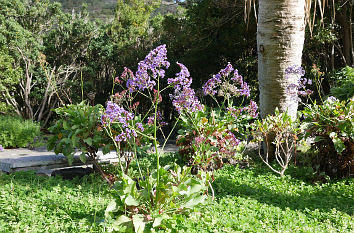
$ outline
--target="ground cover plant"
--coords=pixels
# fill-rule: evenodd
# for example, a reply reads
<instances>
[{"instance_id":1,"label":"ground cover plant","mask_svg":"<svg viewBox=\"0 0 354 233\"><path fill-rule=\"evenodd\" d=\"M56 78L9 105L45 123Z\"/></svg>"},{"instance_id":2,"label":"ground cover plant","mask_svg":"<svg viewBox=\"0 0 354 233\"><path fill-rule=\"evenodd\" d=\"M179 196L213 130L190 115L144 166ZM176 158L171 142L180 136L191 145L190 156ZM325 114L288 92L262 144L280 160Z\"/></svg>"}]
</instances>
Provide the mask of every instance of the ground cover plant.
<instances>
[{"instance_id":1,"label":"ground cover plant","mask_svg":"<svg viewBox=\"0 0 354 233\"><path fill-rule=\"evenodd\" d=\"M215 172L215 180L213 184L215 192L215 201L208 199L204 205L196 208L194 213L189 218L181 217L172 223L174 232L295 232L354 232L354 180L350 178L341 180L332 180L327 183L312 184L312 169L289 167L287 175L280 177L271 171L264 165L258 165L249 169L241 169L236 166L228 165ZM107 204L111 201L111 196L105 192L107 184L97 177L90 176L70 181L63 180L58 177L42 177L28 173L19 173L10 175L0 174L0 232L108 232L102 221ZM155 157L145 156L141 161L142 166L147 166L151 171L156 165ZM179 159L177 155L170 153L161 156L161 165L168 164Z\"/></svg>"},{"instance_id":2,"label":"ground cover plant","mask_svg":"<svg viewBox=\"0 0 354 233\"><path fill-rule=\"evenodd\" d=\"M80 180L76 179L70 181L64 180L59 177L42 177L29 172L21 172L8 175L0 172L0 232L4 232L8 233L13 232L104 232L103 228L98 226L98 222L103 218L104 210L108 204L109 198L105 191L108 186L97 176L87 176Z\"/></svg>"}]
</instances>

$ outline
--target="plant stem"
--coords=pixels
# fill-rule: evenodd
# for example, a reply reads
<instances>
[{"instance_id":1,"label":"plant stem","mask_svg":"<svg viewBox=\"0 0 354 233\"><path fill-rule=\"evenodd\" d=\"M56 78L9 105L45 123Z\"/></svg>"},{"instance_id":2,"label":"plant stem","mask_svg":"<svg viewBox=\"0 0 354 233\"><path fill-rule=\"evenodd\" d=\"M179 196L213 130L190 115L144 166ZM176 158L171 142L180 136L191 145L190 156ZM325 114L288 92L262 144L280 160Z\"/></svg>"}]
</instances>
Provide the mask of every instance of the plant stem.
<instances>
[{"instance_id":1,"label":"plant stem","mask_svg":"<svg viewBox=\"0 0 354 233\"><path fill-rule=\"evenodd\" d=\"M83 83L82 70L81 71L81 93L82 101L84 101L83 87Z\"/></svg>"},{"instance_id":2,"label":"plant stem","mask_svg":"<svg viewBox=\"0 0 354 233\"><path fill-rule=\"evenodd\" d=\"M155 203L156 205L158 204L157 200L158 200L159 193L160 175L159 154L157 148L157 109L158 101L160 93L159 88L159 77L157 80L157 95L158 95L156 99L155 106L154 124L154 143L157 166L157 180L156 195L156 199Z\"/></svg>"},{"instance_id":3,"label":"plant stem","mask_svg":"<svg viewBox=\"0 0 354 233\"><path fill-rule=\"evenodd\" d=\"M169 134L165 140L162 147L162 150L164 150L164 148L167 142L176 126L180 119L180 115L177 119L177 120L171 130Z\"/></svg>"},{"instance_id":4,"label":"plant stem","mask_svg":"<svg viewBox=\"0 0 354 233\"><path fill-rule=\"evenodd\" d=\"M108 183L111 187L113 184L108 178L104 172L101 167L98 163L96 159L96 155L94 154L89 153L90 158L91 157L93 164L94 167L102 176Z\"/></svg>"},{"instance_id":5,"label":"plant stem","mask_svg":"<svg viewBox=\"0 0 354 233\"><path fill-rule=\"evenodd\" d=\"M133 149L134 147L134 152L138 168L139 172L141 178L143 179L143 177L140 166L138 159L139 160L137 155L136 142L135 137L134 139L134 144Z\"/></svg>"},{"instance_id":6,"label":"plant stem","mask_svg":"<svg viewBox=\"0 0 354 233\"><path fill-rule=\"evenodd\" d=\"M118 155L119 159L119 164L123 175L124 171L123 166L122 167L121 161L120 146L119 144L118 146L114 138L113 137L112 131L111 129L110 122L108 125L108 130L106 127L105 129L107 133L112 140L116 149L116 154Z\"/></svg>"}]
</instances>

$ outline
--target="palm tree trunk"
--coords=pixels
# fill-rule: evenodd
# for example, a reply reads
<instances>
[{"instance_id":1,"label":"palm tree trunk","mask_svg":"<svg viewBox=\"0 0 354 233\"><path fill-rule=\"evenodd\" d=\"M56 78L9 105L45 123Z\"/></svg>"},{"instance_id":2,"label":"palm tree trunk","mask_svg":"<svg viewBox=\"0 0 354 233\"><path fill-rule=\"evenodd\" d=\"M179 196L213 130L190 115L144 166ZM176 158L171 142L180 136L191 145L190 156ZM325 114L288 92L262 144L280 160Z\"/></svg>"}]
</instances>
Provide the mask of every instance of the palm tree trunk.
<instances>
[{"instance_id":1,"label":"palm tree trunk","mask_svg":"<svg viewBox=\"0 0 354 233\"><path fill-rule=\"evenodd\" d=\"M286 93L286 89L291 82L295 82L296 76L288 80L285 76L285 69L291 65L301 65L301 61L305 32L305 0L259 0L259 6L257 37L258 59L258 74L260 94L260 111L262 119L267 115L272 114L277 106L281 112L287 111L295 119L298 105L297 101Z\"/></svg>"},{"instance_id":2,"label":"palm tree trunk","mask_svg":"<svg viewBox=\"0 0 354 233\"><path fill-rule=\"evenodd\" d=\"M294 119L296 118L298 104L296 99L287 94L287 88L289 84L296 81L297 77L286 78L285 69L292 65L301 65L301 60L305 34L305 0L259 0L259 6L257 36L258 62L258 73L260 96L260 109L261 117L264 118L268 115L273 114L276 107L282 112L287 111L290 116ZM271 143L263 143L264 153L268 153L271 161L275 158L275 146ZM273 141L275 135L268 135L266 139Z\"/></svg>"}]
</instances>

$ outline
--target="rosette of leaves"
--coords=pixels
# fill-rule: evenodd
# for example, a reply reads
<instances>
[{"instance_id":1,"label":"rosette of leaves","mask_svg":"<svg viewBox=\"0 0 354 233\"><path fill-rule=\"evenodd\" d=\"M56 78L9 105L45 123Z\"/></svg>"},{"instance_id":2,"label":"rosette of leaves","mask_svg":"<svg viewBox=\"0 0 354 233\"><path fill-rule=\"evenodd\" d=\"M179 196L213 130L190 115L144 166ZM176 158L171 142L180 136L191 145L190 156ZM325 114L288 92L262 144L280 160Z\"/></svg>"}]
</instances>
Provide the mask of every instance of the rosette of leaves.
<instances>
[{"instance_id":1,"label":"rosette of leaves","mask_svg":"<svg viewBox=\"0 0 354 233\"><path fill-rule=\"evenodd\" d=\"M104 110L102 105L91 106L84 102L79 103L81 104L73 104L58 108L53 111L60 117L53 126L48 129L54 135L49 138L47 145L48 150L53 150L57 154L61 153L67 157L69 164L72 164L75 155L78 151L80 160L85 164L88 157L93 161L95 169L97 169L106 179L106 177L96 159L99 148L102 148L104 154L109 153L113 147L110 143L110 139L106 135L100 121L102 113Z\"/></svg>"},{"instance_id":2,"label":"rosette of leaves","mask_svg":"<svg viewBox=\"0 0 354 233\"><path fill-rule=\"evenodd\" d=\"M338 177L350 176L354 170L354 109L354 97L347 101L340 101L334 97L330 97L321 105L317 105L315 104L307 106L302 112L304 120L303 128L305 129L304 139L314 138L310 144L311 148L315 153L310 155L313 166L318 168L318 172L324 172L328 175Z\"/></svg>"},{"instance_id":3,"label":"rosette of leaves","mask_svg":"<svg viewBox=\"0 0 354 233\"><path fill-rule=\"evenodd\" d=\"M160 183L157 187L157 170L152 173L137 180L134 180L123 173L119 181L116 181L114 186L110 193L113 199L105 211L105 224L110 231L123 232L143 232L147 229L172 229L171 224L179 219L189 215L189 214L194 207L204 202L207 196L205 194L208 187L209 174L201 173L197 176L191 175L190 168L186 167L182 168L175 164L172 168L170 165L160 168Z\"/></svg>"},{"instance_id":4,"label":"rosette of leaves","mask_svg":"<svg viewBox=\"0 0 354 233\"><path fill-rule=\"evenodd\" d=\"M244 138L249 127L249 121L251 118L249 115L245 114L236 119L231 115L218 109L214 110L208 111L201 111L194 113L185 113L193 116L180 115L180 124L181 128L178 132L177 144L179 147L179 154L185 158L188 164L205 170L212 170L221 168L225 162L232 162L239 153L238 143L241 142L236 138Z\"/></svg>"}]
</instances>

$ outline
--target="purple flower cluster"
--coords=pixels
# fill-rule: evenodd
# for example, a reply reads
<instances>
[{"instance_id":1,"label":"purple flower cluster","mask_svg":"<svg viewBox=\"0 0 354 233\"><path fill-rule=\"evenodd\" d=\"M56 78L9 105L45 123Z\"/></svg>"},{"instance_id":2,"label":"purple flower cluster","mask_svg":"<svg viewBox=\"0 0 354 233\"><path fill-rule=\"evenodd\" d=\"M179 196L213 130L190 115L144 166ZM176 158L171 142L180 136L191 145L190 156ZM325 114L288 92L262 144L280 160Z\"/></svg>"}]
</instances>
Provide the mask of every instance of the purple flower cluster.
<instances>
[{"instance_id":1,"label":"purple flower cluster","mask_svg":"<svg viewBox=\"0 0 354 233\"><path fill-rule=\"evenodd\" d=\"M229 76L232 71L234 71L234 69L230 63L229 61L228 64L225 68L226 69L221 69L218 74L219 75L223 76L221 77L225 77Z\"/></svg>"},{"instance_id":2,"label":"purple flower cluster","mask_svg":"<svg viewBox=\"0 0 354 233\"><path fill-rule=\"evenodd\" d=\"M228 112L235 118L239 118L238 117L243 111L247 111L250 116L254 118L256 118L258 115L258 107L256 103L252 100L251 100L249 105L245 107L236 109L233 107L231 107L227 108Z\"/></svg>"},{"instance_id":3,"label":"purple flower cluster","mask_svg":"<svg viewBox=\"0 0 354 233\"><path fill-rule=\"evenodd\" d=\"M175 94L171 96L173 105L180 114L183 111L192 112L201 111L203 108L203 106L199 101L195 95L195 91L189 87L188 86L184 86L181 90L175 90Z\"/></svg>"},{"instance_id":4,"label":"purple flower cluster","mask_svg":"<svg viewBox=\"0 0 354 233\"><path fill-rule=\"evenodd\" d=\"M160 45L149 53L144 60L138 63L138 69L133 77L128 80L126 85L130 92L133 92L137 90L151 89L156 85L155 79L158 77L164 78L165 74L165 70L162 68L168 68L170 64L167 60L167 52L166 45Z\"/></svg>"},{"instance_id":5,"label":"purple flower cluster","mask_svg":"<svg viewBox=\"0 0 354 233\"><path fill-rule=\"evenodd\" d=\"M227 91L231 91L232 94L236 94L249 97L250 95L250 91L249 87L247 83L243 81L242 76L238 74L238 70L233 68L231 64L229 62L228 64L225 68L225 69L220 70L219 73L215 75L210 79L203 85L203 91L204 95L214 95L217 93L216 88L219 84L223 83L222 79L226 79L232 72L233 70L233 75L230 79L236 83L236 84L240 85L241 88L239 89L235 86L232 85L234 89L230 90L225 90L220 92L224 94L225 95Z\"/></svg>"},{"instance_id":6,"label":"purple flower cluster","mask_svg":"<svg viewBox=\"0 0 354 233\"><path fill-rule=\"evenodd\" d=\"M172 100L172 104L180 114L183 111L194 112L199 111L203 109L203 107L195 95L195 91L189 87L191 86L192 80L191 78L189 79L190 74L188 70L183 64L179 63L176 63L180 66L181 70L182 71L176 74L176 78L167 80L169 81L167 83L176 85L175 87L174 94L171 94L170 97Z\"/></svg>"},{"instance_id":7,"label":"purple flower cluster","mask_svg":"<svg viewBox=\"0 0 354 233\"><path fill-rule=\"evenodd\" d=\"M228 107L227 109L230 114L235 118L237 119L240 114L242 113L243 109L244 108L239 108L237 109L233 107Z\"/></svg>"},{"instance_id":8,"label":"purple flower cluster","mask_svg":"<svg viewBox=\"0 0 354 233\"><path fill-rule=\"evenodd\" d=\"M121 133L115 137L115 141L119 142L124 141L126 141L132 138L133 137L137 137L137 134L135 130L134 129L126 128L125 128L122 133Z\"/></svg>"},{"instance_id":9,"label":"purple flower cluster","mask_svg":"<svg viewBox=\"0 0 354 233\"><path fill-rule=\"evenodd\" d=\"M157 115L156 113L157 118L156 120L158 125L159 124L160 126L164 126L168 124L167 123L163 121L162 115L160 111L157 111ZM152 114L154 115L148 117L148 123L146 124L151 125L153 125L154 124L155 114Z\"/></svg>"},{"instance_id":10,"label":"purple flower cluster","mask_svg":"<svg viewBox=\"0 0 354 233\"><path fill-rule=\"evenodd\" d=\"M134 118L134 114L127 111L123 108L121 107L117 104L112 102L113 101L109 101L108 100L106 109L105 111L101 118L101 122L104 126L115 121L121 123L124 127L128 127L128 121L133 119Z\"/></svg>"},{"instance_id":11,"label":"purple flower cluster","mask_svg":"<svg viewBox=\"0 0 354 233\"><path fill-rule=\"evenodd\" d=\"M251 100L249 105L250 106L246 107L248 112L249 113L251 117L256 118L258 115L258 111L257 113L258 108L257 104L253 101Z\"/></svg>"},{"instance_id":12,"label":"purple flower cluster","mask_svg":"<svg viewBox=\"0 0 354 233\"><path fill-rule=\"evenodd\" d=\"M134 76L133 72L128 68L126 67L124 67L124 71L122 72L121 79L125 80L129 78L127 77L133 78Z\"/></svg>"},{"instance_id":13,"label":"purple flower cluster","mask_svg":"<svg viewBox=\"0 0 354 233\"><path fill-rule=\"evenodd\" d=\"M191 85L192 81L191 77L190 79L190 74L187 68L182 64L177 62L181 70L179 73L177 73L175 78L169 78L167 83L174 86L176 90L181 90L183 86L187 86L188 87Z\"/></svg>"},{"instance_id":14,"label":"purple flower cluster","mask_svg":"<svg viewBox=\"0 0 354 233\"><path fill-rule=\"evenodd\" d=\"M107 127L107 124L109 124L113 122L115 123L119 123L121 127L122 131L121 133L116 136L115 137L115 141L119 142L123 141L127 141L133 137L137 137L137 134L135 130L130 128L129 123L129 121L133 120L134 116L134 114L125 110L125 109L121 107L117 104L112 102L113 101L109 101L108 100L106 109L104 113L101 118L101 122L104 127ZM139 130L144 131L143 125L140 123L136 123L136 126Z\"/></svg>"},{"instance_id":15,"label":"purple flower cluster","mask_svg":"<svg viewBox=\"0 0 354 233\"><path fill-rule=\"evenodd\" d=\"M245 96L249 97L250 95L250 90L248 84L246 82L242 82L241 87L242 88L238 90L238 92L241 96Z\"/></svg>"},{"instance_id":16,"label":"purple flower cluster","mask_svg":"<svg viewBox=\"0 0 354 233\"><path fill-rule=\"evenodd\" d=\"M2 145L0 145L0 152L4 151L4 149Z\"/></svg>"},{"instance_id":17,"label":"purple flower cluster","mask_svg":"<svg viewBox=\"0 0 354 233\"><path fill-rule=\"evenodd\" d=\"M232 76L231 80L239 84L240 85L244 84L243 83L243 79L241 75L240 76L237 69L235 69L234 71L233 78Z\"/></svg>"},{"instance_id":18,"label":"purple flower cluster","mask_svg":"<svg viewBox=\"0 0 354 233\"><path fill-rule=\"evenodd\" d=\"M229 143L233 146L238 146L241 141L238 139L236 137L232 132L228 132L228 139Z\"/></svg>"},{"instance_id":19,"label":"purple flower cluster","mask_svg":"<svg viewBox=\"0 0 354 233\"><path fill-rule=\"evenodd\" d=\"M144 128L142 123L138 122L137 124L136 122L136 126L142 133L144 130Z\"/></svg>"},{"instance_id":20,"label":"purple flower cluster","mask_svg":"<svg viewBox=\"0 0 354 233\"><path fill-rule=\"evenodd\" d=\"M300 75L301 77L305 75L305 70L303 69L304 68L298 65L293 65L288 67L285 70L285 74L288 75L294 74L296 75Z\"/></svg>"},{"instance_id":21,"label":"purple flower cluster","mask_svg":"<svg viewBox=\"0 0 354 233\"><path fill-rule=\"evenodd\" d=\"M310 95L314 92L311 90L306 88L307 85L311 85L313 80L302 77L305 75L305 71L302 67L297 65L294 65L289 67L285 70L286 77L289 78L293 75L295 75L299 76L299 77L296 82L297 83L292 83L288 85L287 89L287 93L294 98L298 100L300 100L297 96L305 97Z\"/></svg>"},{"instance_id":22,"label":"purple flower cluster","mask_svg":"<svg viewBox=\"0 0 354 233\"><path fill-rule=\"evenodd\" d=\"M225 68L221 70L215 75L204 84L202 88L203 90L204 95L214 95L218 92L214 89L216 88L218 84L222 83L222 79L224 76L224 78L230 75L231 72L235 70L229 62L228 64Z\"/></svg>"},{"instance_id":23,"label":"purple flower cluster","mask_svg":"<svg viewBox=\"0 0 354 233\"><path fill-rule=\"evenodd\" d=\"M218 92L215 89L217 85L221 83L222 82L220 76L221 75L215 75L205 83L202 88L203 90L204 95L214 95Z\"/></svg>"},{"instance_id":24,"label":"purple flower cluster","mask_svg":"<svg viewBox=\"0 0 354 233\"><path fill-rule=\"evenodd\" d=\"M198 147L199 146L205 143L206 139L204 136L199 136L195 138L195 143Z\"/></svg>"},{"instance_id":25,"label":"purple flower cluster","mask_svg":"<svg viewBox=\"0 0 354 233\"><path fill-rule=\"evenodd\" d=\"M332 103L338 101L338 99L337 98L333 96L329 96L326 101L330 103Z\"/></svg>"}]
</instances>

